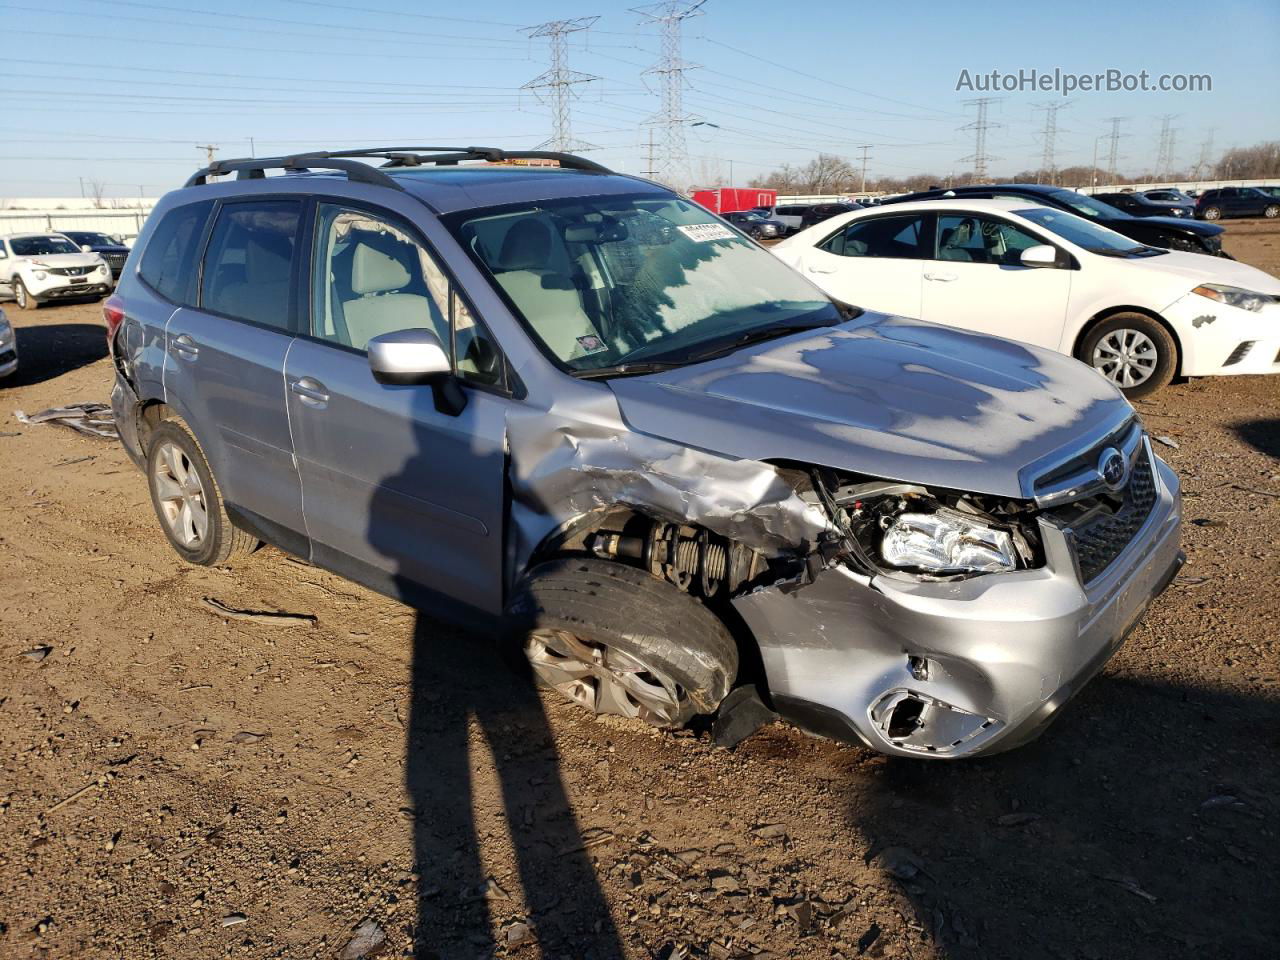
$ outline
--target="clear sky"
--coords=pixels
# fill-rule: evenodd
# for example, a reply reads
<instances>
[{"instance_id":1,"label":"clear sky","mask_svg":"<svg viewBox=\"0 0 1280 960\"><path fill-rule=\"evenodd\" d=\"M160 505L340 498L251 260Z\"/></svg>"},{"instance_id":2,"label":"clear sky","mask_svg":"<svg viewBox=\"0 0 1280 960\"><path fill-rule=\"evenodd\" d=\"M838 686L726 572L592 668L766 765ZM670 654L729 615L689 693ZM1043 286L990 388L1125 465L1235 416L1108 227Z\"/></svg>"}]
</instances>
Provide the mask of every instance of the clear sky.
<instances>
[{"instance_id":1,"label":"clear sky","mask_svg":"<svg viewBox=\"0 0 1280 960\"><path fill-rule=\"evenodd\" d=\"M622 171L643 172L649 119L658 109L658 79L643 72L657 60L658 34L625 4L602 0L342 3L337 0L221 0L198 11L185 0L2 0L0 52L5 94L0 123L0 196L78 195L81 178L106 182L108 195L155 195L181 182L205 157L196 144L215 144L221 156L263 154L358 145L481 144L533 148L551 135L549 109L520 86L549 67L547 41L527 38L519 28L555 18L601 17L591 30L571 37L569 66L600 79L574 87L573 133L600 148L590 155ZM1173 114L1175 167L1193 166L1211 129L1215 150L1280 138L1280 3L1275 0L1166 0L1160 4L1078 3L855 3L844 0L708 0L684 26L684 58L701 67L686 73L685 112L705 124L687 130L695 180L745 179L784 163L803 164L820 150L857 158L859 145L870 144L870 175L963 171L974 146L966 100L982 93L955 90L960 73L1039 71L1211 74L1212 93L1076 93L1058 114L1057 165L1089 164L1108 117L1122 116L1119 169L1149 169L1158 149L1162 115ZM1038 167L1045 114L1035 106L1064 99L1052 92L997 92L987 146L995 174Z\"/></svg>"}]
</instances>

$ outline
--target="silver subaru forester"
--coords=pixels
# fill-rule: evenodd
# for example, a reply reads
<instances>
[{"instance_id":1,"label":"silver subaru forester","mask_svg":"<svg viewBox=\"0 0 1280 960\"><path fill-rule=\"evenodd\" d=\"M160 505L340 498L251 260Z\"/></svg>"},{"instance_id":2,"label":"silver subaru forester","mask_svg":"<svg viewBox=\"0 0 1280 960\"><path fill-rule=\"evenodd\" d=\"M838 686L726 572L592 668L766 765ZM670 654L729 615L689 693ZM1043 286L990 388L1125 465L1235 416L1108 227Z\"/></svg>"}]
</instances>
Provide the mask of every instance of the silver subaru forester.
<instances>
[{"instance_id":1,"label":"silver subaru forester","mask_svg":"<svg viewBox=\"0 0 1280 960\"><path fill-rule=\"evenodd\" d=\"M1122 395L1085 365L1047 350L836 303L732 226L662 186L568 155L480 148L392 148L216 162L164 198L147 222L105 311L116 376L113 405L124 447L144 471L163 532L184 561L216 565L267 542L435 615L481 628L522 649L538 680L590 709L672 727L717 711L735 685L748 687L801 728L900 755L957 759L1007 749L1033 737L1105 662L1180 566L1180 488Z\"/></svg>"}]
</instances>

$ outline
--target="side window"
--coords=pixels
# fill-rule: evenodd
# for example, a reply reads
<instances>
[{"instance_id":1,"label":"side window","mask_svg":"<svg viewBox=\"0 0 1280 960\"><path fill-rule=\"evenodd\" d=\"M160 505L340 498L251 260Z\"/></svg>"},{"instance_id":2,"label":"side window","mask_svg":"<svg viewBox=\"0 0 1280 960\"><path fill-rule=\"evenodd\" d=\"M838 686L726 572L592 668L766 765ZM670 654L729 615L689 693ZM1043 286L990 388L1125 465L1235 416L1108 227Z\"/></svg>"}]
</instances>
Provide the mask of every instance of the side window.
<instances>
[{"instance_id":1,"label":"side window","mask_svg":"<svg viewBox=\"0 0 1280 960\"><path fill-rule=\"evenodd\" d=\"M434 331L453 360L458 377L466 381L487 386L504 386L505 366L494 339L457 293L435 259L410 233L392 221L361 210L321 202L318 209L313 292L313 336L363 351L372 337L405 329L424 328Z\"/></svg>"},{"instance_id":2,"label":"side window","mask_svg":"<svg viewBox=\"0 0 1280 960\"><path fill-rule=\"evenodd\" d=\"M840 256L909 259L921 259L920 242L923 224L923 216L895 216L856 220L827 240L820 248Z\"/></svg>"},{"instance_id":3,"label":"side window","mask_svg":"<svg viewBox=\"0 0 1280 960\"><path fill-rule=\"evenodd\" d=\"M991 218L960 214L939 215L938 222L937 259L942 260L1015 265L1019 264L1022 251L1030 247L1044 244L1043 240L1008 222Z\"/></svg>"},{"instance_id":4,"label":"side window","mask_svg":"<svg viewBox=\"0 0 1280 960\"><path fill-rule=\"evenodd\" d=\"M205 255L200 304L203 309L223 315L285 330L290 330L291 278L302 204L291 200L226 203L218 213Z\"/></svg>"},{"instance_id":5,"label":"side window","mask_svg":"<svg viewBox=\"0 0 1280 960\"><path fill-rule=\"evenodd\" d=\"M213 207L213 201L203 201L178 207L165 214L152 235L143 254L139 270L143 280L158 293L171 301L189 305L193 302L200 240Z\"/></svg>"},{"instance_id":6,"label":"side window","mask_svg":"<svg viewBox=\"0 0 1280 960\"><path fill-rule=\"evenodd\" d=\"M425 249L403 229L369 213L322 202L318 211L313 299L314 309L312 332L317 337L362 351L373 337L406 329L425 328L435 332L447 352L450 348L448 280Z\"/></svg>"}]
</instances>

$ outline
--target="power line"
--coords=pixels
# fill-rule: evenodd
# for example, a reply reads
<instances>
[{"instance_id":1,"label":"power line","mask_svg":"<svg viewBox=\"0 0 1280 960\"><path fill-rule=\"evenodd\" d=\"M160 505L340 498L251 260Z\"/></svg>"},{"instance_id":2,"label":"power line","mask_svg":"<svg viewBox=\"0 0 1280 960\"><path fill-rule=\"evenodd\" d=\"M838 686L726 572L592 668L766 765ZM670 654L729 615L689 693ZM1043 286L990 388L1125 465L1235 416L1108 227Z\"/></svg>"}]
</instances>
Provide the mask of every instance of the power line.
<instances>
[{"instance_id":1,"label":"power line","mask_svg":"<svg viewBox=\"0 0 1280 960\"><path fill-rule=\"evenodd\" d=\"M962 130L973 130L975 135L975 146L973 154L962 158L962 162L972 162L975 180L981 181L987 178L988 165L990 161L998 158L987 153L987 131L1003 125L988 120L988 108L993 102L998 102L999 98L986 97L964 101L965 106L976 106L977 115L974 121L961 127Z\"/></svg>"},{"instance_id":2,"label":"power line","mask_svg":"<svg viewBox=\"0 0 1280 960\"><path fill-rule=\"evenodd\" d=\"M702 14L700 9L707 0L665 0L649 6L633 8L633 12L644 18L644 22L658 25L661 33L662 53L660 62L645 72L661 77L661 109L651 121L662 128L662 146L655 172L660 179L673 186L682 185L689 177L689 159L684 126L693 118L685 115L683 107L684 73L696 66L682 59L682 27L685 20Z\"/></svg>"},{"instance_id":3,"label":"power line","mask_svg":"<svg viewBox=\"0 0 1280 960\"><path fill-rule=\"evenodd\" d=\"M549 147L555 151L568 152L591 149L593 145L573 140L571 129L570 106L572 86L595 81L600 77L571 70L568 65L568 49L567 39L570 34L587 30L599 20L599 16L588 16L569 20L549 21L524 30L532 38L548 37L550 48L550 69L523 85L522 89L547 92L538 96L551 104L553 116L553 135L539 147Z\"/></svg>"},{"instance_id":4,"label":"power line","mask_svg":"<svg viewBox=\"0 0 1280 960\"><path fill-rule=\"evenodd\" d=\"M860 192L866 192L867 168L869 155L872 145L863 145L858 148L861 152L859 157L861 164L861 183Z\"/></svg>"},{"instance_id":5,"label":"power line","mask_svg":"<svg viewBox=\"0 0 1280 960\"><path fill-rule=\"evenodd\" d=\"M1042 135L1042 151L1041 170L1046 173L1050 184L1056 183L1057 167L1056 140L1058 131L1057 122L1057 112L1069 105L1070 101L1059 101L1035 106L1036 110L1044 110L1046 114L1044 129Z\"/></svg>"}]
</instances>

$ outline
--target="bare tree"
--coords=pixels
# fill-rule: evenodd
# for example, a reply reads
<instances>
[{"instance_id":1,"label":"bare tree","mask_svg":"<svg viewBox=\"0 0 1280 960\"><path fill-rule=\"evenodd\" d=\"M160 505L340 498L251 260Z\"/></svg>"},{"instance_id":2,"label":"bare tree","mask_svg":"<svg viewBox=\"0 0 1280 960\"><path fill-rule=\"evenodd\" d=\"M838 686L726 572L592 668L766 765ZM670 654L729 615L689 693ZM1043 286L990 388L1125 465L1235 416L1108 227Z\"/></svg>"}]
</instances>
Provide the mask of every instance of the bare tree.
<instances>
[{"instance_id":1,"label":"bare tree","mask_svg":"<svg viewBox=\"0 0 1280 960\"><path fill-rule=\"evenodd\" d=\"M94 179L87 180L87 186L95 207L100 209L105 207L104 198L105 186L105 182Z\"/></svg>"}]
</instances>

